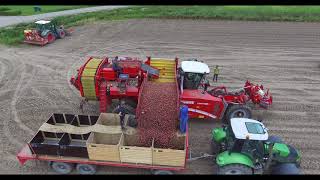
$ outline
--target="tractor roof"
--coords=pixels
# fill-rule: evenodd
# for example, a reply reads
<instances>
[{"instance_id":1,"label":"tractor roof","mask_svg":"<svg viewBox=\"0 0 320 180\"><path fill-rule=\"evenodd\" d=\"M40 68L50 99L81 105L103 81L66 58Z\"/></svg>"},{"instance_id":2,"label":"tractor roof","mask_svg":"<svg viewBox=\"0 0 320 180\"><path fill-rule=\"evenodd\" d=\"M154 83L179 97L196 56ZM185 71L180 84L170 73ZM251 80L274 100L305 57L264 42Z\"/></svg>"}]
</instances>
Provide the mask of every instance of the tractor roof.
<instances>
[{"instance_id":1,"label":"tractor roof","mask_svg":"<svg viewBox=\"0 0 320 180\"><path fill-rule=\"evenodd\" d=\"M35 22L37 24L47 24L51 22L51 21L44 20L40 20Z\"/></svg>"},{"instance_id":2,"label":"tractor roof","mask_svg":"<svg viewBox=\"0 0 320 180\"><path fill-rule=\"evenodd\" d=\"M195 61L182 61L181 63L181 67L184 72L200 73L202 74L206 73L210 73L210 70L207 64L201 62Z\"/></svg>"},{"instance_id":3,"label":"tractor roof","mask_svg":"<svg viewBox=\"0 0 320 180\"><path fill-rule=\"evenodd\" d=\"M249 138L251 140L266 140L268 139L268 135L267 130L264 125L260 122L259 121L245 118L232 118L231 121L231 126L234 134L237 139L245 139Z\"/></svg>"}]
</instances>

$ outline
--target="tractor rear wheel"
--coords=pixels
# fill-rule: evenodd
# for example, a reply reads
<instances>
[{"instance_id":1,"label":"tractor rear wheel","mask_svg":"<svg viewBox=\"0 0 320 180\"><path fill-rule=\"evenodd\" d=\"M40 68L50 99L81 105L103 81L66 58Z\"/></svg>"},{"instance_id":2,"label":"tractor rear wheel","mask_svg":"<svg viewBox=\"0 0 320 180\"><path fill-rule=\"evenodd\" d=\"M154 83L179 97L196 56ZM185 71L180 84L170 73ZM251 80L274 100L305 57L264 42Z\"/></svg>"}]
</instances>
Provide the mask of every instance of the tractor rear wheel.
<instances>
[{"instance_id":1,"label":"tractor rear wheel","mask_svg":"<svg viewBox=\"0 0 320 180\"><path fill-rule=\"evenodd\" d=\"M247 166L240 164L228 164L230 165L226 165L218 168L218 174L221 175L236 175L241 174L239 175L244 174L253 174L253 172L251 168Z\"/></svg>"},{"instance_id":2,"label":"tractor rear wheel","mask_svg":"<svg viewBox=\"0 0 320 180\"><path fill-rule=\"evenodd\" d=\"M269 136L268 140L266 141L273 143L283 143L283 141L280 137L276 136Z\"/></svg>"},{"instance_id":3,"label":"tractor rear wheel","mask_svg":"<svg viewBox=\"0 0 320 180\"><path fill-rule=\"evenodd\" d=\"M230 121L230 119L235 118L251 118L252 116L251 108L250 107L246 105L241 105L237 104L235 105L231 105L231 107L228 107L228 108L225 115L225 119L228 124Z\"/></svg>"},{"instance_id":4,"label":"tractor rear wheel","mask_svg":"<svg viewBox=\"0 0 320 180\"><path fill-rule=\"evenodd\" d=\"M271 174L278 175L296 175L301 173L299 168L297 167L295 163L282 163L277 165L276 165L273 167L272 168Z\"/></svg>"},{"instance_id":5,"label":"tractor rear wheel","mask_svg":"<svg viewBox=\"0 0 320 180\"><path fill-rule=\"evenodd\" d=\"M59 29L57 30L59 37L59 38L63 39L66 35L65 31L63 29Z\"/></svg>"}]
</instances>

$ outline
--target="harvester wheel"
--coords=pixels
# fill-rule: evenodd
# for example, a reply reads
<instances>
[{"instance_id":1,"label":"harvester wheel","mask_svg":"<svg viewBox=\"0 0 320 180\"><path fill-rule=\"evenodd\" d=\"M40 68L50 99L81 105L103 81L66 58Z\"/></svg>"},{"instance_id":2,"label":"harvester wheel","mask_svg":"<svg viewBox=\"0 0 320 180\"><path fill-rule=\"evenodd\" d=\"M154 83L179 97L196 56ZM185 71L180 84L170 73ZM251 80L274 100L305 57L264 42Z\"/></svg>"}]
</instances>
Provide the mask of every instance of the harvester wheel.
<instances>
[{"instance_id":1,"label":"harvester wheel","mask_svg":"<svg viewBox=\"0 0 320 180\"><path fill-rule=\"evenodd\" d=\"M63 39L66 35L65 31L62 29L60 29L56 32L58 32L59 38Z\"/></svg>"},{"instance_id":2,"label":"harvester wheel","mask_svg":"<svg viewBox=\"0 0 320 180\"><path fill-rule=\"evenodd\" d=\"M95 174L96 172L96 167L97 167L96 165L86 164L77 164L76 169L79 174Z\"/></svg>"},{"instance_id":3,"label":"harvester wheel","mask_svg":"<svg viewBox=\"0 0 320 180\"><path fill-rule=\"evenodd\" d=\"M137 103L133 100L129 99L124 100L127 102L125 103L134 108L138 107L137 106Z\"/></svg>"},{"instance_id":4,"label":"harvester wheel","mask_svg":"<svg viewBox=\"0 0 320 180\"><path fill-rule=\"evenodd\" d=\"M129 115L128 120L128 125L131 127L136 128L138 124L136 119L134 115Z\"/></svg>"},{"instance_id":5,"label":"harvester wheel","mask_svg":"<svg viewBox=\"0 0 320 180\"><path fill-rule=\"evenodd\" d=\"M220 145L221 144L219 144L215 141L212 139L211 142L211 153L214 155L219 153L220 151L220 147L221 149Z\"/></svg>"},{"instance_id":6,"label":"harvester wheel","mask_svg":"<svg viewBox=\"0 0 320 180\"><path fill-rule=\"evenodd\" d=\"M74 165L70 163L58 162L52 162L51 167L54 171L60 174L68 174L73 170L74 166Z\"/></svg>"},{"instance_id":7,"label":"harvester wheel","mask_svg":"<svg viewBox=\"0 0 320 180\"><path fill-rule=\"evenodd\" d=\"M109 113L113 113L114 111L117 107L119 103L119 101L117 100L112 100L112 102L108 108L107 109L108 114Z\"/></svg>"},{"instance_id":8,"label":"harvester wheel","mask_svg":"<svg viewBox=\"0 0 320 180\"><path fill-rule=\"evenodd\" d=\"M55 41L56 38L55 37L53 33L50 32L49 31L45 37L47 39L49 44Z\"/></svg>"},{"instance_id":9,"label":"harvester wheel","mask_svg":"<svg viewBox=\"0 0 320 180\"><path fill-rule=\"evenodd\" d=\"M118 106L120 102L119 100L113 100L110 106L108 107L107 112L110 113L115 113L117 110ZM133 115L137 114L135 112L136 109L130 105L126 103L125 105L124 103L124 107L126 110L126 114Z\"/></svg>"},{"instance_id":10,"label":"harvester wheel","mask_svg":"<svg viewBox=\"0 0 320 180\"><path fill-rule=\"evenodd\" d=\"M247 166L240 164L228 164L230 165L226 165L218 168L218 174L221 175L230 175L247 174L253 174L253 172L251 168Z\"/></svg>"},{"instance_id":11,"label":"harvester wheel","mask_svg":"<svg viewBox=\"0 0 320 180\"><path fill-rule=\"evenodd\" d=\"M235 118L251 118L252 116L251 108L250 107L246 105L241 105L237 104L235 105L231 105L231 107L228 107L228 108L225 115L225 119L228 124L230 121L230 119Z\"/></svg>"}]
</instances>

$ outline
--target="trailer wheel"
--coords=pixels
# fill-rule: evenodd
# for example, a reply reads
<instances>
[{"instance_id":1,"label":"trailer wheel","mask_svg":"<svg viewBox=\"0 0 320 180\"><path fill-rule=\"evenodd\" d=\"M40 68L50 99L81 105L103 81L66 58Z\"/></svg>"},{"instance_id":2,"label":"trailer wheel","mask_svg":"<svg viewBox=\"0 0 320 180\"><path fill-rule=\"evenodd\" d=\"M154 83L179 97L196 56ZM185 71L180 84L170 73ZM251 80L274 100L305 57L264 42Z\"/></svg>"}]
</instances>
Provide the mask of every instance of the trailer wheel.
<instances>
[{"instance_id":1,"label":"trailer wheel","mask_svg":"<svg viewBox=\"0 0 320 180\"><path fill-rule=\"evenodd\" d=\"M155 175L172 175L173 173L171 171L163 170L154 170L152 173Z\"/></svg>"},{"instance_id":2,"label":"trailer wheel","mask_svg":"<svg viewBox=\"0 0 320 180\"><path fill-rule=\"evenodd\" d=\"M76 169L79 174L95 174L96 172L97 165L96 167L96 165L86 164L77 164Z\"/></svg>"},{"instance_id":3,"label":"trailer wheel","mask_svg":"<svg viewBox=\"0 0 320 180\"><path fill-rule=\"evenodd\" d=\"M74 165L70 163L58 162L52 162L51 164L51 168L56 172L60 174L68 174L73 170L74 166Z\"/></svg>"},{"instance_id":4,"label":"trailer wheel","mask_svg":"<svg viewBox=\"0 0 320 180\"><path fill-rule=\"evenodd\" d=\"M235 118L251 118L252 116L251 108L250 107L246 105L242 105L236 104L237 105L232 105L230 108L229 106L226 112L226 122L229 123L230 121L230 119Z\"/></svg>"}]
</instances>

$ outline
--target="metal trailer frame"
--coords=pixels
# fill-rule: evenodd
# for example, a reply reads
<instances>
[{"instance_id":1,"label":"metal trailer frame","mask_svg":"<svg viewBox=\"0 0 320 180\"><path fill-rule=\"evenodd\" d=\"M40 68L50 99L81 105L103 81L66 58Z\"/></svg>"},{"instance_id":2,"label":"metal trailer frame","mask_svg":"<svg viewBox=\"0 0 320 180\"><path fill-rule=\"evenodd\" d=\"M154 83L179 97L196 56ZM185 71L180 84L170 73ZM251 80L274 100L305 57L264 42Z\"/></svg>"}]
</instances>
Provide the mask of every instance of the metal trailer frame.
<instances>
[{"instance_id":1,"label":"metal trailer frame","mask_svg":"<svg viewBox=\"0 0 320 180\"><path fill-rule=\"evenodd\" d=\"M103 166L122 167L132 168L145 169L155 170L174 171L181 171L186 169L186 167L187 161L189 157L188 154L189 150L188 129L188 124L187 126L186 137L185 141L186 145L186 151L185 162L183 167L166 166L154 165L143 164L123 163L119 162L103 161L89 160L88 158L70 157L58 156L44 155L40 155L32 154L31 150L28 144L23 147L18 153L16 157L19 161L20 165L24 165L28 160L35 160L53 162L63 162L67 163L84 164L90 164Z\"/></svg>"}]
</instances>

